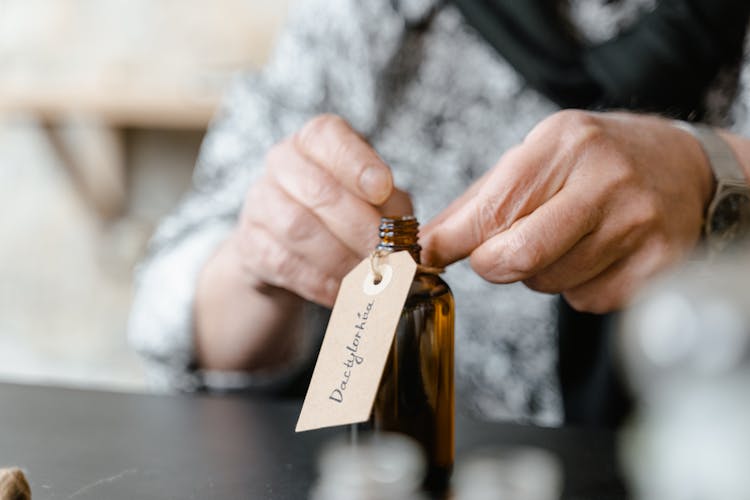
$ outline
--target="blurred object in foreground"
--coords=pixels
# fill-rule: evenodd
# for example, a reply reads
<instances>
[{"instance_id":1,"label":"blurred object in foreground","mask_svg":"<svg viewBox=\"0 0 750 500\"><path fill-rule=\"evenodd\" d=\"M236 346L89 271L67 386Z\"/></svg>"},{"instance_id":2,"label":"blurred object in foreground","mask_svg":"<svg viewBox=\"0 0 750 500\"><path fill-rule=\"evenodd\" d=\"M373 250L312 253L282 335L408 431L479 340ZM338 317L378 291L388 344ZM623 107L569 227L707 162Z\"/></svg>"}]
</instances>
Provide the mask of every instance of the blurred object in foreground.
<instances>
[{"instance_id":1,"label":"blurred object in foreground","mask_svg":"<svg viewBox=\"0 0 750 500\"><path fill-rule=\"evenodd\" d=\"M311 500L423 500L424 496L419 492L426 470L426 461L419 445L408 436L391 433L378 433L354 443L343 440L331 442L322 453L319 462L320 477L311 494Z\"/></svg>"},{"instance_id":2,"label":"blurred object in foreground","mask_svg":"<svg viewBox=\"0 0 750 500\"><path fill-rule=\"evenodd\" d=\"M621 338L627 374L639 401L637 414L622 436L623 460L634 496L637 500L694 500L709 499L736 500L750 498L750 389L750 255L729 258L722 262L699 265L695 263L652 287L625 316Z\"/></svg>"},{"instance_id":3,"label":"blurred object in foreground","mask_svg":"<svg viewBox=\"0 0 750 500\"><path fill-rule=\"evenodd\" d=\"M453 482L454 500L555 500L561 497L563 481L562 468L558 459L546 450L528 447L509 447L505 448L493 448L474 452L457 462Z\"/></svg>"},{"instance_id":4,"label":"blurred object in foreground","mask_svg":"<svg viewBox=\"0 0 750 500\"><path fill-rule=\"evenodd\" d=\"M31 493L30 488L25 476L21 470L17 468L10 468L8 469L0 469L0 500L31 500Z\"/></svg>"},{"instance_id":5,"label":"blurred object in foreground","mask_svg":"<svg viewBox=\"0 0 750 500\"><path fill-rule=\"evenodd\" d=\"M750 251L746 256L739 254L721 262L709 263L693 262L682 270L658 283L645 293L624 318L621 341L629 380L638 395L650 403L658 403L664 395L672 392L674 386L680 387L697 383L718 382L728 375L750 369Z\"/></svg>"},{"instance_id":6,"label":"blurred object in foreground","mask_svg":"<svg viewBox=\"0 0 750 500\"><path fill-rule=\"evenodd\" d=\"M748 373L729 376L724 380L679 387L661 403L642 410L632 425L623 435L623 459L631 490L636 500L745 500L750 497L750 398L748 392L750 377Z\"/></svg>"}]
</instances>

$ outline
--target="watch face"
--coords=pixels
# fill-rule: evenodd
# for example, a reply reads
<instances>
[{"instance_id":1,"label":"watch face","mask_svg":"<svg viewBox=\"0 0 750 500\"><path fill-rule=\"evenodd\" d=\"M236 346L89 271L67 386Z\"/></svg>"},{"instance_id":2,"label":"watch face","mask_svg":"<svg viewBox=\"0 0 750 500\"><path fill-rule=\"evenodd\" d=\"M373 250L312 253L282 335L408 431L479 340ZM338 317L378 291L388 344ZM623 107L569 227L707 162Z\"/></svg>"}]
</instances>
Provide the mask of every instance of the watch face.
<instances>
[{"instance_id":1,"label":"watch face","mask_svg":"<svg viewBox=\"0 0 750 500\"><path fill-rule=\"evenodd\" d=\"M712 245L717 250L722 250L733 243L750 237L750 193L746 190L732 190L723 194L714 207L713 212L710 216L709 235Z\"/></svg>"}]
</instances>

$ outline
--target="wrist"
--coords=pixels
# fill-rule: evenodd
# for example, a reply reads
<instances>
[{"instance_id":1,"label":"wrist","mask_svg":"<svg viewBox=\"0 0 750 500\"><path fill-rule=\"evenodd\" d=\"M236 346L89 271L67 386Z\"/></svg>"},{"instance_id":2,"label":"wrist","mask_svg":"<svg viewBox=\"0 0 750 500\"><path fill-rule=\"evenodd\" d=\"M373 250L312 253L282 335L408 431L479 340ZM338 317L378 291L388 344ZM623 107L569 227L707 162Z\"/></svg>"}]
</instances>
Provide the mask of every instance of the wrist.
<instances>
[{"instance_id":1,"label":"wrist","mask_svg":"<svg viewBox=\"0 0 750 500\"><path fill-rule=\"evenodd\" d=\"M266 285L246 273L234 237L230 236L218 247L216 252L207 262L199 276L194 307L194 332L198 364L202 369L232 371L255 371L274 367L283 364L292 357L295 321L303 301L290 292Z\"/></svg>"},{"instance_id":2,"label":"wrist","mask_svg":"<svg viewBox=\"0 0 750 500\"><path fill-rule=\"evenodd\" d=\"M198 276L193 313L194 321L194 335L197 361L200 367L214 369L226 363L221 347L221 334L227 330L224 312L225 298L235 295L243 290L236 283L238 273L232 271L235 267L229 237L222 242L214 253L206 262Z\"/></svg>"}]
</instances>

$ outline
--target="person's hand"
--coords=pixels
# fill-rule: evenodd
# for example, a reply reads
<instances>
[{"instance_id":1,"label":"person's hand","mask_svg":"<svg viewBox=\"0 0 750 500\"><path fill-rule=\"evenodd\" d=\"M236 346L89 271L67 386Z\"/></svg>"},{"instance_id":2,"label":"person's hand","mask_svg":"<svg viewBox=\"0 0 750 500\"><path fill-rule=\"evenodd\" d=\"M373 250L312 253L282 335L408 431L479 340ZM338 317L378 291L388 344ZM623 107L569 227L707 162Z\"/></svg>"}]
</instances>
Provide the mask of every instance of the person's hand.
<instances>
[{"instance_id":1,"label":"person's hand","mask_svg":"<svg viewBox=\"0 0 750 500\"><path fill-rule=\"evenodd\" d=\"M342 118L332 115L321 115L311 120L297 133L274 146L267 155L264 174L249 190L236 228L203 270L199 279L196 302L196 335L201 366L222 369L250 369L262 365L272 365L289 356L282 353L299 325L295 322L304 299L332 307L342 278L376 246L380 215L402 215L412 213L410 197L395 187L390 169L369 145Z\"/></svg>"},{"instance_id":2,"label":"person's hand","mask_svg":"<svg viewBox=\"0 0 750 500\"><path fill-rule=\"evenodd\" d=\"M285 289L303 298L327 306L332 306L342 277L375 247L381 214L411 214L412 208L408 194L395 188L390 170L371 147L340 117L333 115L321 115L308 122L298 133L274 146L267 155L265 175L250 188L233 238L241 255L243 268L252 286L259 287L269 285Z\"/></svg>"},{"instance_id":3,"label":"person's hand","mask_svg":"<svg viewBox=\"0 0 750 500\"><path fill-rule=\"evenodd\" d=\"M507 152L492 169L423 229L424 260L430 264L444 266L470 255L470 264L479 275L496 284L521 281L536 291L562 294L575 309L600 313L622 308L647 278L682 259L695 246L700 234L703 213L712 192L713 177L697 139L660 118L626 113L591 113L573 110L556 113L536 126L520 145Z\"/></svg>"}]
</instances>

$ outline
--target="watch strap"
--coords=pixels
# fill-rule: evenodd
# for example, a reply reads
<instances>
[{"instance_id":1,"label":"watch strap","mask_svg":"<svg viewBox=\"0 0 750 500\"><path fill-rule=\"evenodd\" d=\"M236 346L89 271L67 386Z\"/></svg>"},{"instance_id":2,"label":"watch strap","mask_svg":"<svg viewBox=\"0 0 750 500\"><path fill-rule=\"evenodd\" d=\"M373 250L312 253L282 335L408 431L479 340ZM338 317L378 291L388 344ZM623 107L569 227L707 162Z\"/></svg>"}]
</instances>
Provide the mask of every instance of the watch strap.
<instances>
[{"instance_id":1,"label":"watch strap","mask_svg":"<svg viewBox=\"0 0 750 500\"><path fill-rule=\"evenodd\" d=\"M717 182L717 188L722 184L727 182L747 184L747 180L744 173L743 169L737 160L732 150L728 144L712 127L702 124L690 123L682 121L676 121L675 126L693 135L699 142L708 160Z\"/></svg>"},{"instance_id":2,"label":"watch strap","mask_svg":"<svg viewBox=\"0 0 750 500\"><path fill-rule=\"evenodd\" d=\"M742 167L728 143L712 128L706 125L681 122L674 122L676 126L694 136L699 142L708 160L715 179L715 191L708 205L703 228L704 239L709 257L722 254L727 248L750 235L750 217L747 202L750 198L750 187ZM738 229L737 224L741 224L743 229ZM747 200L738 205L740 199Z\"/></svg>"}]
</instances>

